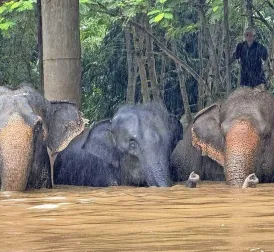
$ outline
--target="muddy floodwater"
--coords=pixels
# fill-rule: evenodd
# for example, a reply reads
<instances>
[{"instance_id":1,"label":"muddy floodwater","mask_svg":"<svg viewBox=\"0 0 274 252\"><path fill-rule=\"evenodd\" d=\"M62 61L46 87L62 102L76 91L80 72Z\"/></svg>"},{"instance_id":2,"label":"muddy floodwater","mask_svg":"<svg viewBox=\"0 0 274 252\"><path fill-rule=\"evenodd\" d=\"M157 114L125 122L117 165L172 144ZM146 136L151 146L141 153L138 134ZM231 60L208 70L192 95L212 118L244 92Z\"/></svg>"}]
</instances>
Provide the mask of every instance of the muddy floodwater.
<instances>
[{"instance_id":1,"label":"muddy floodwater","mask_svg":"<svg viewBox=\"0 0 274 252\"><path fill-rule=\"evenodd\" d=\"M192 189L187 188L182 185L177 185L170 188L145 188L123 187L95 188L71 187L60 187L50 190L40 190L24 193L5 192L0 194L0 251L14 252L39 251L195 251L211 252L216 251L274 251L274 184L260 184L256 189L239 189L231 188L222 183L201 183L198 188Z\"/></svg>"}]
</instances>

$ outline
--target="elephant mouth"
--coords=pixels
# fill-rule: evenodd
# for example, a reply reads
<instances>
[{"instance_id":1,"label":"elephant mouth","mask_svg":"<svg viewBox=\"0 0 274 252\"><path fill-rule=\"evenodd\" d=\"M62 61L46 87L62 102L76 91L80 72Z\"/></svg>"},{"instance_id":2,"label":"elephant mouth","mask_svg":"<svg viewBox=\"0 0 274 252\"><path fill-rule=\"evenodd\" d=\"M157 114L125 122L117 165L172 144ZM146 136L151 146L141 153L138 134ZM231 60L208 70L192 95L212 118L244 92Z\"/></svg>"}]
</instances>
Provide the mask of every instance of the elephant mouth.
<instances>
[{"instance_id":1,"label":"elephant mouth","mask_svg":"<svg viewBox=\"0 0 274 252\"><path fill-rule=\"evenodd\" d=\"M249 121L245 120L237 120L229 129L226 135L225 158L225 165L226 179L228 184L236 186L242 186L246 177L250 174L254 172L256 160L257 152L259 149L260 138L258 133L255 127Z\"/></svg>"}]
</instances>

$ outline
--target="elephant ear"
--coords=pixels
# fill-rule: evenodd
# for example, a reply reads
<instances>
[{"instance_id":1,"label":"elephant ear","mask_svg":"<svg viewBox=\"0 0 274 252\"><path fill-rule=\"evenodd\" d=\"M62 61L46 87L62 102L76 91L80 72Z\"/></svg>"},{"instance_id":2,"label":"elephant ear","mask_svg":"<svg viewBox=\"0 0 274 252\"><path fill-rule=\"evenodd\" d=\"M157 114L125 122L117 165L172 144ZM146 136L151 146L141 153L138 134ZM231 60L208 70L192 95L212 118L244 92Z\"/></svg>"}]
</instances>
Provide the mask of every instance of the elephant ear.
<instances>
[{"instance_id":1,"label":"elephant ear","mask_svg":"<svg viewBox=\"0 0 274 252\"><path fill-rule=\"evenodd\" d=\"M81 133L84 129L85 125L89 120L83 118L82 114L74 103L69 102L65 101L50 101L49 109L48 107L47 112L47 117L48 135L46 140L46 144L53 153L57 153L65 149L72 139Z\"/></svg>"},{"instance_id":2,"label":"elephant ear","mask_svg":"<svg viewBox=\"0 0 274 252\"><path fill-rule=\"evenodd\" d=\"M193 146L202 151L202 156L208 156L219 164L224 167L224 138L221 130L220 123L219 115L220 105L219 103L215 103L197 113L194 119L192 127L192 142Z\"/></svg>"},{"instance_id":3,"label":"elephant ear","mask_svg":"<svg viewBox=\"0 0 274 252\"><path fill-rule=\"evenodd\" d=\"M115 167L119 167L119 155L114 138L114 136L111 130L111 121L108 119L100 122L96 124L91 128L89 133L82 147L83 150L87 151L93 155L108 163L112 164Z\"/></svg>"}]
</instances>

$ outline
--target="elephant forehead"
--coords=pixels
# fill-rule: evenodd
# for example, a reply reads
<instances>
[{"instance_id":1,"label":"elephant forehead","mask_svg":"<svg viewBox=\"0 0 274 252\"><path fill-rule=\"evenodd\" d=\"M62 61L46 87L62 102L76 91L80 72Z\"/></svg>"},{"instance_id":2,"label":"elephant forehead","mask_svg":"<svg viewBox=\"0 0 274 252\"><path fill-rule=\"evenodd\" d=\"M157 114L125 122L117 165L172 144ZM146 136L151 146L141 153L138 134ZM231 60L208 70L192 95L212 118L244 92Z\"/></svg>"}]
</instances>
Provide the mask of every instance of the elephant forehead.
<instances>
[{"instance_id":1,"label":"elephant forehead","mask_svg":"<svg viewBox=\"0 0 274 252\"><path fill-rule=\"evenodd\" d=\"M273 97L269 93L260 91L255 89L244 88L234 91L222 105L221 107L220 114L221 122L228 121L232 121L238 118L243 117L251 119L254 121L254 125L258 125L258 128L261 132L266 127L265 123L270 122L271 124L274 120L273 105Z\"/></svg>"},{"instance_id":2,"label":"elephant forehead","mask_svg":"<svg viewBox=\"0 0 274 252\"><path fill-rule=\"evenodd\" d=\"M13 96L11 97L8 96L1 100L0 105L0 112L1 110L0 117L0 128L3 128L11 118L17 118L13 116L15 115L19 115L24 122L28 125L33 126L38 120L42 120L40 116L36 115L28 103L28 101L22 97L17 98Z\"/></svg>"},{"instance_id":3,"label":"elephant forehead","mask_svg":"<svg viewBox=\"0 0 274 252\"><path fill-rule=\"evenodd\" d=\"M155 115L153 117L148 115L148 113L143 115L141 115L133 113L129 114L128 112L128 114L118 115L113 118L112 123L112 130L115 131L119 131L124 133L122 134L127 134L133 137L151 139L155 139L159 138L159 134L163 136L167 133L167 129L165 124L163 123L162 119Z\"/></svg>"},{"instance_id":4,"label":"elephant forehead","mask_svg":"<svg viewBox=\"0 0 274 252\"><path fill-rule=\"evenodd\" d=\"M252 127L257 134L261 136L266 135L271 135L272 127L272 125L271 118L267 118L259 112L258 111L254 111L253 115L251 114L244 114L240 115L240 114L229 117L224 120L221 125L222 131L225 136L231 129L231 127L233 127L236 125L242 125L241 128L248 127L248 128ZM240 130L240 127L237 127L238 130Z\"/></svg>"},{"instance_id":5,"label":"elephant forehead","mask_svg":"<svg viewBox=\"0 0 274 252\"><path fill-rule=\"evenodd\" d=\"M249 121L242 120L238 120L230 127L226 136L226 145L227 149L233 149L233 146L238 147L240 152L244 152L246 150L252 149L256 149L258 144L260 140L258 133L256 129Z\"/></svg>"},{"instance_id":6,"label":"elephant forehead","mask_svg":"<svg viewBox=\"0 0 274 252\"><path fill-rule=\"evenodd\" d=\"M114 131L117 130L125 130L129 132L137 134L140 126L140 118L135 114L121 114L114 116L112 120L112 128Z\"/></svg>"}]
</instances>

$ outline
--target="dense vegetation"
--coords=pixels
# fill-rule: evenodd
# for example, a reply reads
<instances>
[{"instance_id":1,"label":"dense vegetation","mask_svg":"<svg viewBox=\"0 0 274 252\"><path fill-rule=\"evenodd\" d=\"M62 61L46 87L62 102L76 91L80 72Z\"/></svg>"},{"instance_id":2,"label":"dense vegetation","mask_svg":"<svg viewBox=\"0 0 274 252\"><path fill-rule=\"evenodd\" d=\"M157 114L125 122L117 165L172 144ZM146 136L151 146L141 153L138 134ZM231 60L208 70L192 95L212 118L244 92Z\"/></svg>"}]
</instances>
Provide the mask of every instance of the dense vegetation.
<instances>
[{"instance_id":1,"label":"dense vegetation","mask_svg":"<svg viewBox=\"0 0 274 252\"><path fill-rule=\"evenodd\" d=\"M263 0L255 0L229 1L228 7L229 13L228 20L224 19L225 0L150 0L80 0L80 24L82 55L82 84L83 96L82 101L84 114L92 121L111 116L116 108L124 102L145 102L153 100L163 100L170 111L177 115L181 115L185 112L190 114L188 108L189 103L191 112L195 112L230 92L229 86L230 82L226 76L226 53L225 49L227 44L231 56L237 43L243 39L243 30L248 25L255 25L257 32L257 39L269 49L270 58L273 58L274 16L274 6L271 1ZM40 87L37 31L38 29L36 0L20 0L18 1L0 1L0 84L16 86L22 81L31 82L36 88ZM239 79L239 64L232 64L229 69L232 89L236 87ZM224 21L228 21L229 27L229 39L225 39Z\"/></svg>"}]
</instances>

